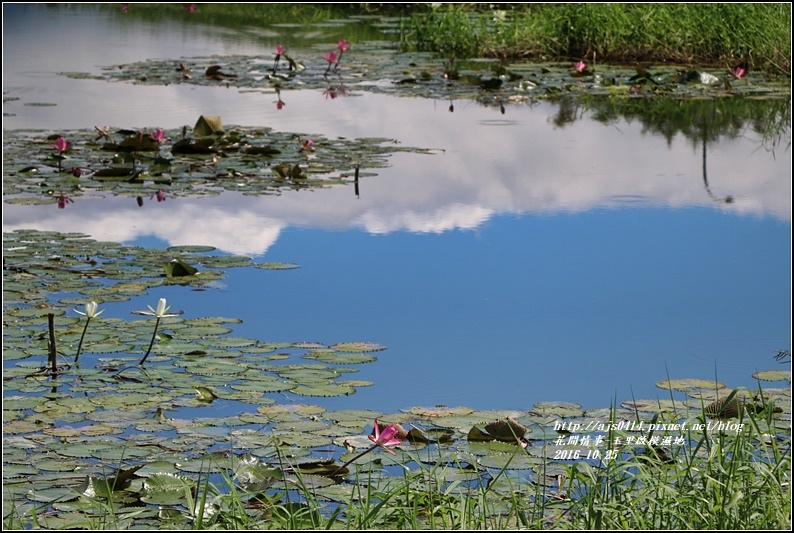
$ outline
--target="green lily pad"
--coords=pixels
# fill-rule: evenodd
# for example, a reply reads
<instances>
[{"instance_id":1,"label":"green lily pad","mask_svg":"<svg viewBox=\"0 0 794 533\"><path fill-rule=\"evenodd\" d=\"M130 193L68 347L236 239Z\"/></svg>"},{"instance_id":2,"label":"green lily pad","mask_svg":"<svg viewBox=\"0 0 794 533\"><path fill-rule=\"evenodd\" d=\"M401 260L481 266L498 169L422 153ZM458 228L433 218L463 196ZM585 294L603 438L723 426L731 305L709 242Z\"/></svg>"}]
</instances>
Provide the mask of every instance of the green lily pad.
<instances>
[{"instance_id":1,"label":"green lily pad","mask_svg":"<svg viewBox=\"0 0 794 533\"><path fill-rule=\"evenodd\" d=\"M693 389L718 390L725 388L726 385L718 382L700 379L678 379L668 380L670 379L657 382L656 386L662 389L667 390L673 389L674 390L686 392Z\"/></svg>"},{"instance_id":2,"label":"green lily pad","mask_svg":"<svg viewBox=\"0 0 794 533\"><path fill-rule=\"evenodd\" d=\"M753 378L763 381L778 381L785 380L791 382L791 371L769 370L766 371L762 371L752 374Z\"/></svg>"}]
</instances>

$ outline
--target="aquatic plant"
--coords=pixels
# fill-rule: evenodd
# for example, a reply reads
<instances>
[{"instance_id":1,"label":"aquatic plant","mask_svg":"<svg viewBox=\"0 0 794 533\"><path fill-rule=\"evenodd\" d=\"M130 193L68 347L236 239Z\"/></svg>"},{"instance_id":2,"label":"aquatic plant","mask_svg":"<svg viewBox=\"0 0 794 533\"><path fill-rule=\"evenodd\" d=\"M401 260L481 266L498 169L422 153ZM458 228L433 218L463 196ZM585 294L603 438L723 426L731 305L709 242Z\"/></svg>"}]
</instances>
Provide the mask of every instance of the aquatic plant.
<instances>
[{"instance_id":1,"label":"aquatic plant","mask_svg":"<svg viewBox=\"0 0 794 533\"><path fill-rule=\"evenodd\" d=\"M156 198L158 203L160 202L164 202L167 198L166 193L167 192L161 189L158 189L155 193L150 196L150 200Z\"/></svg>"},{"instance_id":2,"label":"aquatic plant","mask_svg":"<svg viewBox=\"0 0 794 533\"><path fill-rule=\"evenodd\" d=\"M446 79L454 80L459 79L459 74L457 69L454 65L455 59L454 57L450 57L448 61L444 66L444 71L442 77Z\"/></svg>"},{"instance_id":3,"label":"aquatic plant","mask_svg":"<svg viewBox=\"0 0 794 533\"><path fill-rule=\"evenodd\" d=\"M743 66L736 66L730 69L730 75L737 79L741 79L745 76L746 72L744 68L741 67Z\"/></svg>"},{"instance_id":4,"label":"aquatic plant","mask_svg":"<svg viewBox=\"0 0 794 533\"><path fill-rule=\"evenodd\" d=\"M139 361L138 365L142 365L148 357L150 353L157 334L157 330L159 326L160 321L162 318L179 316L177 314L167 314L171 307L166 305L166 298L160 298L156 310L149 306L147 306L150 311L139 311L135 314L154 316L156 319L154 330L149 346L143 358Z\"/></svg>"},{"instance_id":5,"label":"aquatic plant","mask_svg":"<svg viewBox=\"0 0 794 533\"><path fill-rule=\"evenodd\" d=\"M281 91L277 87L276 91L277 99L276 106L277 110L281 110L287 104L282 100L281 95Z\"/></svg>"},{"instance_id":6,"label":"aquatic plant","mask_svg":"<svg viewBox=\"0 0 794 533\"><path fill-rule=\"evenodd\" d=\"M86 317L86 322L80 338L74 361L77 362L80 354L88 326L91 319L97 317L105 311L98 311L98 304L94 301L86 303L84 313L75 309L75 312Z\"/></svg>"},{"instance_id":7,"label":"aquatic plant","mask_svg":"<svg viewBox=\"0 0 794 533\"><path fill-rule=\"evenodd\" d=\"M407 435L407 432L397 424L390 424L381 430L381 426L376 418L374 424L373 434L369 435L368 439L374 443L371 447L366 449L346 462L332 473L331 476L335 476L344 470L350 464L377 448L381 447L389 453L396 456L396 453L388 448L388 446L394 446L402 443L405 439L397 435Z\"/></svg>"},{"instance_id":8,"label":"aquatic plant","mask_svg":"<svg viewBox=\"0 0 794 533\"><path fill-rule=\"evenodd\" d=\"M345 39L341 39L337 45L337 49L340 51L334 67L334 69L337 69L340 63L343 53L349 49L349 45Z\"/></svg>"},{"instance_id":9,"label":"aquatic plant","mask_svg":"<svg viewBox=\"0 0 794 533\"><path fill-rule=\"evenodd\" d=\"M272 73L275 75L276 72L282 55L284 54L284 49L282 45L277 45L275 51L276 53L272 70Z\"/></svg>"},{"instance_id":10,"label":"aquatic plant","mask_svg":"<svg viewBox=\"0 0 794 533\"><path fill-rule=\"evenodd\" d=\"M157 128L154 133L153 133L148 136L158 144L158 145L163 143L165 139L165 134L162 128Z\"/></svg>"},{"instance_id":11,"label":"aquatic plant","mask_svg":"<svg viewBox=\"0 0 794 533\"><path fill-rule=\"evenodd\" d=\"M58 167L59 174L62 170L62 166L63 154L68 150L70 145L67 140L60 136L59 136L54 144L50 144L57 151Z\"/></svg>"},{"instance_id":12,"label":"aquatic plant","mask_svg":"<svg viewBox=\"0 0 794 533\"><path fill-rule=\"evenodd\" d=\"M326 54L325 54L324 58L328 63L328 65L324 74L326 77L331 68L337 61L337 54L335 51L331 51Z\"/></svg>"},{"instance_id":13,"label":"aquatic plant","mask_svg":"<svg viewBox=\"0 0 794 533\"><path fill-rule=\"evenodd\" d=\"M57 205L58 209L63 209L67 206L66 205L70 203L74 203L74 201L70 198L65 195L62 194L57 197Z\"/></svg>"}]
</instances>

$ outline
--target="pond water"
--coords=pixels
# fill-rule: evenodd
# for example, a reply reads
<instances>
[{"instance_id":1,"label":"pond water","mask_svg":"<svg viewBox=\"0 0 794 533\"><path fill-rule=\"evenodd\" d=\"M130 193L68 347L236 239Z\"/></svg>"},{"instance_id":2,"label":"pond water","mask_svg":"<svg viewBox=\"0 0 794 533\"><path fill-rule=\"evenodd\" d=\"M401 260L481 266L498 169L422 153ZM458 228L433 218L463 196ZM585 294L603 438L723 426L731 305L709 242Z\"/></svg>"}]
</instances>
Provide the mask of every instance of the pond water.
<instances>
[{"instance_id":1,"label":"pond water","mask_svg":"<svg viewBox=\"0 0 794 533\"><path fill-rule=\"evenodd\" d=\"M225 125L263 127L310 136L394 139L399 145L432 149L432 153L394 153L388 165L361 179L357 196L351 185L254 197L231 192L207 198L168 197L138 206L133 198L94 193L78 197L68 206L4 204L3 230L32 229L88 233L93 239L156 247L198 244L264 261L297 262L299 269L271 273L249 268L229 269L227 278L203 292L176 286L154 288L146 297L107 305L106 316L125 317L162 297L188 317L225 316L243 318L233 334L267 341L336 343L368 340L388 347L373 364L361 365L355 378L375 382L348 397L311 400L334 409L370 408L389 413L414 406L463 405L476 409L529 409L536 401L569 401L596 408L634 398L670 397L654 383L667 378L717 379L729 386L756 387L751 373L779 366L772 355L791 346L791 159L785 143L774 146L750 125L704 144L678 133L667 139L639 120L617 118L604 122L593 109L543 101L504 103L504 110L472 101L400 97L353 87L336 99L315 89L281 91L281 109L274 92L187 85L152 86L65 77L58 72L101 72L102 67L156 58L175 59L224 54L268 56L282 42L296 56L319 56L346 35L346 25L230 29L183 20L151 21L105 10L6 4L3 8L3 128L61 131L101 127L169 129L192 125L200 115L219 115Z\"/></svg>"}]
</instances>

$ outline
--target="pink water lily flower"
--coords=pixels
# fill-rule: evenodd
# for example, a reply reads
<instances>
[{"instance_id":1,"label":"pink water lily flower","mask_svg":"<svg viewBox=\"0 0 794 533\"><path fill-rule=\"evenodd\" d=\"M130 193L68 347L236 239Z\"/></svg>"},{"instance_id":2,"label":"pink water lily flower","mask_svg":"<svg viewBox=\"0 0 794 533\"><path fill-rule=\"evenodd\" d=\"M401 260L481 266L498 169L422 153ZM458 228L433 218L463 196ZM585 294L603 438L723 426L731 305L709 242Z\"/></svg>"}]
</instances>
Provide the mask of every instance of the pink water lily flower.
<instances>
[{"instance_id":1,"label":"pink water lily flower","mask_svg":"<svg viewBox=\"0 0 794 533\"><path fill-rule=\"evenodd\" d=\"M150 138L159 144L163 142L165 138L165 134L164 132L161 128L157 128L155 132L156 133L150 134Z\"/></svg>"},{"instance_id":2,"label":"pink water lily flower","mask_svg":"<svg viewBox=\"0 0 794 533\"><path fill-rule=\"evenodd\" d=\"M276 57L275 55L274 64L272 70L273 74L275 75L277 69L282 55L284 54L284 47L281 45L277 45L275 49Z\"/></svg>"},{"instance_id":3,"label":"pink water lily flower","mask_svg":"<svg viewBox=\"0 0 794 533\"><path fill-rule=\"evenodd\" d=\"M63 209L67 206L66 205L70 203L74 203L72 199L69 198L64 195L61 195L57 197L57 205L58 209Z\"/></svg>"},{"instance_id":4,"label":"pink water lily flower","mask_svg":"<svg viewBox=\"0 0 794 533\"><path fill-rule=\"evenodd\" d=\"M58 137L55 143L50 145L58 152L58 172L60 173L62 169L63 153L69 149L69 144L67 140L62 137Z\"/></svg>"},{"instance_id":5,"label":"pink water lily flower","mask_svg":"<svg viewBox=\"0 0 794 533\"><path fill-rule=\"evenodd\" d=\"M341 51L343 52L348 50L349 46L346 40L344 39L343 39L338 42L337 48Z\"/></svg>"},{"instance_id":6,"label":"pink water lily flower","mask_svg":"<svg viewBox=\"0 0 794 533\"><path fill-rule=\"evenodd\" d=\"M740 66L736 66L730 70L730 73L734 78L739 79L743 78L746 73L745 69Z\"/></svg>"},{"instance_id":7,"label":"pink water lily flower","mask_svg":"<svg viewBox=\"0 0 794 533\"><path fill-rule=\"evenodd\" d=\"M150 200L156 198L158 203L159 202L163 202L165 201L167 197L166 195L166 191L160 189L150 196Z\"/></svg>"},{"instance_id":8,"label":"pink water lily flower","mask_svg":"<svg viewBox=\"0 0 794 533\"><path fill-rule=\"evenodd\" d=\"M374 420L374 436L369 434L368 438L378 446L380 446L393 455L397 454L393 451L388 449L387 446L392 446L400 444L404 441L400 438L396 438L398 431L398 427L395 423L389 425L381 431L377 419Z\"/></svg>"},{"instance_id":9,"label":"pink water lily flower","mask_svg":"<svg viewBox=\"0 0 794 533\"><path fill-rule=\"evenodd\" d=\"M336 51L329 51L323 58L329 63L324 74L327 75L332 66L333 66L335 62L338 66L338 60Z\"/></svg>"},{"instance_id":10,"label":"pink water lily flower","mask_svg":"<svg viewBox=\"0 0 794 533\"><path fill-rule=\"evenodd\" d=\"M587 69L587 65L582 61L581 60L574 64L574 67L577 72L583 72Z\"/></svg>"},{"instance_id":11,"label":"pink water lily flower","mask_svg":"<svg viewBox=\"0 0 794 533\"><path fill-rule=\"evenodd\" d=\"M67 140L62 137L58 137L55 143L55 144L50 145L53 146L59 153L63 153L69 148L69 144Z\"/></svg>"}]
</instances>

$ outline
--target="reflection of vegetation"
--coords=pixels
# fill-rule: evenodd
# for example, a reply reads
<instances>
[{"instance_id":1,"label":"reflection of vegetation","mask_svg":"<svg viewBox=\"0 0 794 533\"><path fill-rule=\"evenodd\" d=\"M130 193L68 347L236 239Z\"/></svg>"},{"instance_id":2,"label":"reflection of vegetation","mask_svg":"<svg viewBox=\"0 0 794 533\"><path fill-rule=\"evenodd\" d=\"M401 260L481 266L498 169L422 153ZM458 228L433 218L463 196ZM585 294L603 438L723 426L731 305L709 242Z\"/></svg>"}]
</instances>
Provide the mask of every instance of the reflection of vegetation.
<instances>
[{"instance_id":1,"label":"reflection of vegetation","mask_svg":"<svg viewBox=\"0 0 794 533\"><path fill-rule=\"evenodd\" d=\"M102 132L107 141L99 145L94 132L78 131L64 133L71 141L67 165L81 169L79 176L56 170L49 149L42 159L40 132L9 132L4 135L4 195L22 194L5 202L29 204L63 202L58 206L65 207L64 192L76 198L89 189L106 191L121 196L145 197L150 195L162 202L165 198L164 187L173 196L201 196L231 190L251 195L272 195L287 190L310 190L351 183L348 178L355 176L353 183L357 186L358 177L376 175L368 170L387 166L390 155L396 152L428 152L420 149L396 145L392 140L380 138L354 139L327 139L318 135L311 140L312 150L307 151L298 134L276 132L266 128L231 127L214 132L206 122L208 117L201 117L192 136L184 130L159 131L169 142L158 143L142 131L122 130ZM127 164L136 160L139 166L135 170Z\"/></svg>"},{"instance_id":2,"label":"reflection of vegetation","mask_svg":"<svg viewBox=\"0 0 794 533\"><path fill-rule=\"evenodd\" d=\"M780 74L790 75L791 33L791 4L781 4L583 3L559 4L497 4L495 9L482 10L482 5L441 5L431 13L415 15L411 21L411 33L404 39L419 49L467 57L488 55L529 58L536 60L559 59L585 59L594 62L626 63L635 61L722 64L741 58L751 60L751 66Z\"/></svg>"},{"instance_id":3,"label":"reflection of vegetation","mask_svg":"<svg viewBox=\"0 0 794 533\"><path fill-rule=\"evenodd\" d=\"M193 12L187 11L186 4L174 3L148 3L144 4L131 4L127 12L122 12L119 4L102 4L95 6L75 5L72 9L99 9L113 13L121 21L125 18L132 18L155 22L166 22L174 19L196 26L209 25L231 29L226 38L232 40L236 34L239 41L260 41L267 51L273 50L278 43L290 48L307 44L312 39L305 30L305 25L318 24L323 26L322 33L335 42L340 38L345 38L353 42L382 39L382 32L372 24L350 16L352 11L361 16L365 11L346 4L324 3L199 3ZM262 32L264 26L276 31ZM284 24L282 28L272 27L278 24Z\"/></svg>"},{"instance_id":4,"label":"reflection of vegetation","mask_svg":"<svg viewBox=\"0 0 794 533\"><path fill-rule=\"evenodd\" d=\"M784 143L788 149L791 133L791 100L742 98L698 100L683 100L667 98L616 98L584 97L575 101L568 99L560 102L560 109L554 121L559 127L568 124L583 116L581 111L589 111L593 119L604 124L610 124L620 120L639 121L647 132L664 137L670 144L676 135L682 135L692 142L693 147L700 146L703 142L711 143L721 138L735 138L749 128L761 135L766 149L773 151Z\"/></svg>"},{"instance_id":5,"label":"reflection of vegetation","mask_svg":"<svg viewBox=\"0 0 794 533\"><path fill-rule=\"evenodd\" d=\"M716 203L732 204L733 196L716 196L709 186L707 162L708 146L722 138L734 139L749 128L759 134L763 148L775 155L776 149L783 143L787 151L791 143L791 100L774 99L760 100L745 98L698 100L681 100L666 98L613 98L585 97L577 100L566 98L559 101L559 109L552 121L558 128L571 124L584 115L584 111L588 111L593 119L604 124L609 124L623 120L630 122L637 120L643 125L644 132L664 137L669 145L678 134L690 140L694 148L700 147L702 151L702 175L705 191Z\"/></svg>"}]
</instances>

